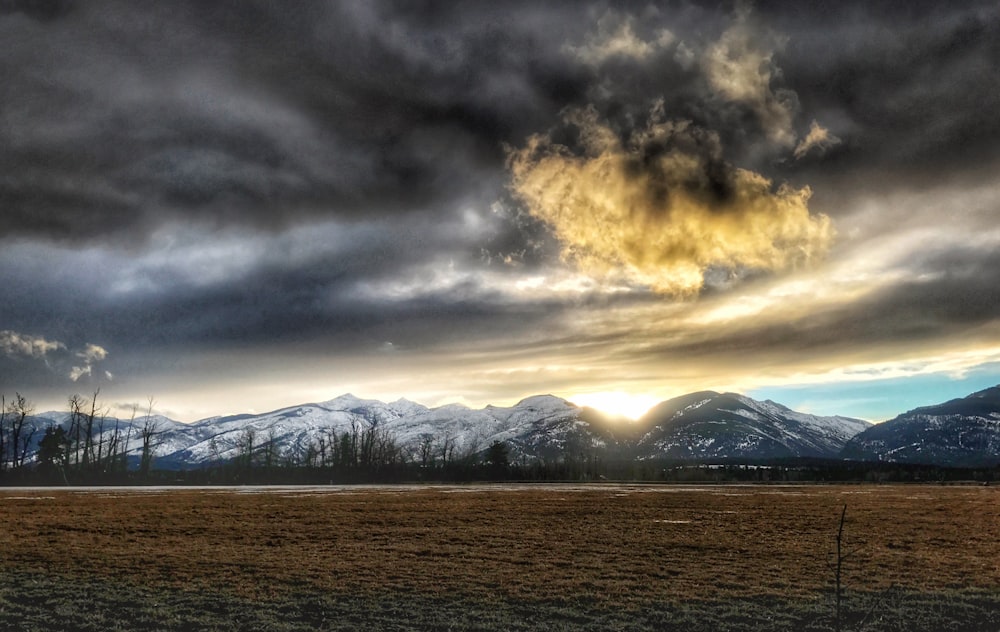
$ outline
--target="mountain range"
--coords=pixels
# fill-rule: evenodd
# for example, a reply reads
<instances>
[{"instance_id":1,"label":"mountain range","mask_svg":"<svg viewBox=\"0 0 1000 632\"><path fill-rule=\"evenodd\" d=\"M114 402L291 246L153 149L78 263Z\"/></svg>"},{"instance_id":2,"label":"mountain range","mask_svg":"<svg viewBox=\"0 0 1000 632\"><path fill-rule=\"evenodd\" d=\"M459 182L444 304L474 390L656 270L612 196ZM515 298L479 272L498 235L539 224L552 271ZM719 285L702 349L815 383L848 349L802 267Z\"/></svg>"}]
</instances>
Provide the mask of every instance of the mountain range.
<instances>
[{"instance_id":1,"label":"mountain range","mask_svg":"<svg viewBox=\"0 0 1000 632\"><path fill-rule=\"evenodd\" d=\"M841 457L856 460L935 464L966 467L991 466L1000 463L1000 385L940 404L917 408L902 414L891 420L873 426L853 437L845 445Z\"/></svg>"},{"instance_id":2,"label":"mountain range","mask_svg":"<svg viewBox=\"0 0 1000 632\"><path fill-rule=\"evenodd\" d=\"M132 420L104 419L104 435L117 431L127 440L127 452L136 459L142 448L141 427L148 422L156 425L155 450L157 467L172 469L194 468L235 458L245 449L248 438L284 457L300 459L353 433L368 432L387 438L410 460L437 456L443 459L481 458L493 441L506 444L511 462L526 463L597 454L617 459L728 460L763 461L801 457L957 465L988 465L1000 462L1000 385L965 398L910 411L880 425L842 416L819 416L798 412L772 401L760 401L739 394L702 391L666 400L635 421L611 416L551 395L531 396L510 407L488 406L478 410L455 404L432 408L404 399L387 403L346 394L326 402L303 404L266 413L214 417L187 424L157 416ZM69 414L53 412L31 417L29 425L36 428L35 445L47 426L68 425Z\"/></svg>"}]
</instances>

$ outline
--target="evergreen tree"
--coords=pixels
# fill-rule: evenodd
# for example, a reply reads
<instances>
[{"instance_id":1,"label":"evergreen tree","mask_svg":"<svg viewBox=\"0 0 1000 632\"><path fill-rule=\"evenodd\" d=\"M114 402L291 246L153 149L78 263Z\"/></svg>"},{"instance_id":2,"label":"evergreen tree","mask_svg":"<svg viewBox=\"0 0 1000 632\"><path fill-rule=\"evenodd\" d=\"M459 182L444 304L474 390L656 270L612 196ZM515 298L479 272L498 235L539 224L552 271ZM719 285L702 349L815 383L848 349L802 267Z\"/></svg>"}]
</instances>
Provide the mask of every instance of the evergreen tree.
<instances>
[{"instance_id":1,"label":"evergreen tree","mask_svg":"<svg viewBox=\"0 0 1000 632\"><path fill-rule=\"evenodd\" d=\"M49 426L38 445L37 458L40 470L44 472L50 472L64 469L67 464L67 459L69 452L70 440L62 426Z\"/></svg>"},{"instance_id":2,"label":"evergreen tree","mask_svg":"<svg viewBox=\"0 0 1000 632\"><path fill-rule=\"evenodd\" d=\"M508 446L502 441L496 440L491 443L486 453L485 461L490 467L496 470L503 470L507 468L509 464L509 453Z\"/></svg>"}]
</instances>

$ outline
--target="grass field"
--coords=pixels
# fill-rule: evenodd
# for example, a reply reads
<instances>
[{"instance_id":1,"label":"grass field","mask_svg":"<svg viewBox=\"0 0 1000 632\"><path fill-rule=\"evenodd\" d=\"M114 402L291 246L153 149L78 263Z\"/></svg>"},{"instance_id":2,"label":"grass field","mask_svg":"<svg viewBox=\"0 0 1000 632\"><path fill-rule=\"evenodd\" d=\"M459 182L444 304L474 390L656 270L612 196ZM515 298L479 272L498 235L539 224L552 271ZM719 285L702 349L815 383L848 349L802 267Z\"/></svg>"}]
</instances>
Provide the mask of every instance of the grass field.
<instances>
[{"instance_id":1,"label":"grass field","mask_svg":"<svg viewBox=\"0 0 1000 632\"><path fill-rule=\"evenodd\" d=\"M845 547L854 553L844 562L845 630L1000 630L1000 491L994 487L936 486L712 486L573 486L376 487L372 488L0 490L0 626L4 629L218 629L367 629L548 630L552 629L833 630L833 549L840 511L846 503Z\"/></svg>"}]
</instances>

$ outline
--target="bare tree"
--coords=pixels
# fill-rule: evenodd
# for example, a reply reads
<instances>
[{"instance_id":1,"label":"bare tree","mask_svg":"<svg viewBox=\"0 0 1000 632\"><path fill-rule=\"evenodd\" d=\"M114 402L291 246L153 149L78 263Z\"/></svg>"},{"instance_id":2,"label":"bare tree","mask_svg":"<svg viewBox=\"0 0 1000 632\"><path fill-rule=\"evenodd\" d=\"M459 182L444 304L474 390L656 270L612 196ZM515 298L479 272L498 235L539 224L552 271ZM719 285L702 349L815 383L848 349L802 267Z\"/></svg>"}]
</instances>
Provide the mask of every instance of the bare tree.
<instances>
[{"instance_id":1,"label":"bare tree","mask_svg":"<svg viewBox=\"0 0 1000 632\"><path fill-rule=\"evenodd\" d=\"M392 466L403 459L402 453L397 444L395 435L390 432L388 428L381 427L371 429L375 436L372 441L373 445L372 456L375 467Z\"/></svg>"},{"instance_id":2,"label":"bare tree","mask_svg":"<svg viewBox=\"0 0 1000 632\"><path fill-rule=\"evenodd\" d=\"M445 468L452 463L454 458L454 453L456 448L455 439L450 434L446 434L443 439L440 445L440 451L442 464Z\"/></svg>"},{"instance_id":3,"label":"bare tree","mask_svg":"<svg viewBox=\"0 0 1000 632\"><path fill-rule=\"evenodd\" d=\"M79 394L74 394L69 399L70 425L68 433L69 442L67 445L67 464L71 463L76 466L79 466L81 461L80 456L82 425L82 419L85 414L83 411L85 406L85 402ZM72 461L68 458L72 454Z\"/></svg>"},{"instance_id":4,"label":"bare tree","mask_svg":"<svg viewBox=\"0 0 1000 632\"><path fill-rule=\"evenodd\" d=\"M331 428L327 428L320 434L321 440L320 446L321 454L321 467L325 468L330 467L340 462L340 441L335 429ZM322 441L325 437L325 446Z\"/></svg>"},{"instance_id":5,"label":"bare tree","mask_svg":"<svg viewBox=\"0 0 1000 632\"><path fill-rule=\"evenodd\" d=\"M104 449L106 440L104 436L105 425L107 419L106 415L103 411L99 417L96 430L97 434L96 450L95 465L98 470L105 470L104 453Z\"/></svg>"},{"instance_id":6,"label":"bare tree","mask_svg":"<svg viewBox=\"0 0 1000 632\"><path fill-rule=\"evenodd\" d=\"M253 427L247 426L242 432L237 440L238 454L237 461L241 467L249 468L253 466L256 436L256 431Z\"/></svg>"},{"instance_id":7,"label":"bare tree","mask_svg":"<svg viewBox=\"0 0 1000 632\"><path fill-rule=\"evenodd\" d=\"M420 465L425 468L430 467L431 469L435 465L434 442L433 436L428 434L423 437L419 445L419 455Z\"/></svg>"},{"instance_id":8,"label":"bare tree","mask_svg":"<svg viewBox=\"0 0 1000 632\"><path fill-rule=\"evenodd\" d=\"M358 465L358 449L359 429L356 420L352 419L350 433L344 432L341 436L338 464L342 466L355 467Z\"/></svg>"},{"instance_id":9,"label":"bare tree","mask_svg":"<svg viewBox=\"0 0 1000 632\"><path fill-rule=\"evenodd\" d=\"M6 422L7 408L5 396L0 395L0 472L6 469L7 463L7 454L8 448L6 438Z\"/></svg>"},{"instance_id":10,"label":"bare tree","mask_svg":"<svg viewBox=\"0 0 1000 632\"><path fill-rule=\"evenodd\" d=\"M463 463L468 464L476 462L477 456L481 450L482 437L478 434L476 434L468 439L464 444L461 452L460 459Z\"/></svg>"},{"instance_id":11,"label":"bare tree","mask_svg":"<svg viewBox=\"0 0 1000 632\"><path fill-rule=\"evenodd\" d=\"M141 432L141 436L142 446L141 451L139 473L144 478L148 476L152 465L155 449L154 439L159 434L158 429L158 423L152 418L152 410L154 401L151 396L148 401L148 406Z\"/></svg>"},{"instance_id":12,"label":"bare tree","mask_svg":"<svg viewBox=\"0 0 1000 632\"><path fill-rule=\"evenodd\" d=\"M131 439L131 435L135 426L135 420L139 407L137 403L131 405L131 413L127 431L122 449L121 460L121 467L123 472L128 472L128 453Z\"/></svg>"},{"instance_id":13,"label":"bare tree","mask_svg":"<svg viewBox=\"0 0 1000 632\"><path fill-rule=\"evenodd\" d=\"M266 469L270 469L274 465L276 460L277 440L277 432L273 426L268 428L268 429L265 441L262 445L261 449L263 457L263 464Z\"/></svg>"},{"instance_id":14,"label":"bare tree","mask_svg":"<svg viewBox=\"0 0 1000 632\"><path fill-rule=\"evenodd\" d=\"M209 449L213 465L217 465L221 463L221 450L219 446L218 441L216 436L211 436L209 443Z\"/></svg>"},{"instance_id":15,"label":"bare tree","mask_svg":"<svg viewBox=\"0 0 1000 632\"><path fill-rule=\"evenodd\" d=\"M119 449L121 449L121 421L116 415L114 427L112 434L108 442L108 446L103 470L113 472L123 471L122 463L124 454L119 455ZM134 407L130 424L134 420ZM103 431L104 420L102 417L102 437Z\"/></svg>"},{"instance_id":16,"label":"bare tree","mask_svg":"<svg viewBox=\"0 0 1000 632\"><path fill-rule=\"evenodd\" d=\"M324 468L338 462L339 451L339 447L336 431L332 428L324 428L318 434L316 447L318 451L319 467Z\"/></svg>"},{"instance_id":17,"label":"bare tree","mask_svg":"<svg viewBox=\"0 0 1000 632\"><path fill-rule=\"evenodd\" d=\"M83 426L82 434L84 435L83 458L83 466L86 469L94 465L95 459L93 435L95 419L97 415L97 405L100 389L96 390L90 404L90 411L82 416Z\"/></svg>"},{"instance_id":18,"label":"bare tree","mask_svg":"<svg viewBox=\"0 0 1000 632\"><path fill-rule=\"evenodd\" d=\"M23 465L32 441L37 430L35 427L30 427L30 430L22 435L20 439L20 452L21 454L19 462L19 467Z\"/></svg>"},{"instance_id":19,"label":"bare tree","mask_svg":"<svg viewBox=\"0 0 1000 632\"><path fill-rule=\"evenodd\" d=\"M27 418L34 412L34 408L23 395L15 392L15 397L7 407L7 413L10 418L10 434L9 445L12 452L11 466L15 469L21 467L25 460L32 433L27 436L27 442L22 435Z\"/></svg>"},{"instance_id":20,"label":"bare tree","mask_svg":"<svg viewBox=\"0 0 1000 632\"><path fill-rule=\"evenodd\" d=\"M374 442L377 430L377 426L371 426L361 429L358 442L358 451L357 463L362 467L366 467L372 465L374 460L373 456L374 446Z\"/></svg>"},{"instance_id":21,"label":"bare tree","mask_svg":"<svg viewBox=\"0 0 1000 632\"><path fill-rule=\"evenodd\" d=\"M318 467L320 460L320 452L319 445L322 440L321 439L311 438L305 445L302 452L302 463L305 467L310 468Z\"/></svg>"}]
</instances>

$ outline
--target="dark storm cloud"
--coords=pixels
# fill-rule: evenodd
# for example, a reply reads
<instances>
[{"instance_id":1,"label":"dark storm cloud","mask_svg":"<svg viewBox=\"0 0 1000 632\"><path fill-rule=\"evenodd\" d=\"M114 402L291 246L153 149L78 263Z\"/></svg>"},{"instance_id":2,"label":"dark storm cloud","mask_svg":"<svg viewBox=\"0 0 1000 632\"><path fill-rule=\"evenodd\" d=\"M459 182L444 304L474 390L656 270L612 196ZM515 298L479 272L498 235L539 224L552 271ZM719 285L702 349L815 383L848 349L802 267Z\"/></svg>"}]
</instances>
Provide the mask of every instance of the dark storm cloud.
<instances>
[{"instance_id":1,"label":"dark storm cloud","mask_svg":"<svg viewBox=\"0 0 1000 632\"><path fill-rule=\"evenodd\" d=\"M1000 108L1000 80L994 70L1000 62L1000 10L994 2L953 3L829 3L819 7L804 3L791 7L784 3L758 2L758 16L790 36L778 59L786 82L796 89L803 111L813 113L844 141L821 160L787 166L805 170L811 179L847 173L865 188L889 182L904 186L926 184L1000 159L1000 121L991 114Z\"/></svg>"},{"instance_id":2,"label":"dark storm cloud","mask_svg":"<svg viewBox=\"0 0 1000 632\"><path fill-rule=\"evenodd\" d=\"M268 3L199 3L141 6L130 4L85 5L45 23L12 12L0 19L5 52L0 59L4 76L0 198L5 210L0 223L2 234L27 234L64 239L91 239L128 230L141 236L169 216L200 220L210 225L233 223L273 226L316 215L361 217L452 204L464 197L495 197L502 189L502 142L516 142L584 93L586 74L560 58L556 33L544 32L556 18L535 10L525 23L496 8L462 9L450 15L373 3L298 3L293 9Z\"/></svg>"},{"instance_id":3,"label":"dark storm cloud","mask_svg":"<svg viewBox=\"0 0 1000 632\"><path fill-rule=\"evenodd\" d=\"M468 340L502 331L513 337L547 319L555 305L544 300L525 305L512 304L499 290L481 287L476 276L451 275L450 269L476 268L480 252L453 250L446 261L427 262L428 253L443 252L463 228L437 224L435 234L421 234L418 228L429 220L426 216L393 221L406 240L382 226L317 225L278 237L254 237L244 233L180 234L177 240L194 239L193 243L156 245L140 255L91 248L66 261L56 247L34 247L27 242L12 245L0 254L0 282L11 295L3 316L10 327L30 331L43 324L46 335L77 344L86 337L114 351L107 367L115 374L127 375L125 362L136 371L156 365L160 357L187 351L234 348L251 349L261 344L308 344L311 353L370 351L390 341L399 349L424 349L446 340ZM18 380L18 368L1 360L0 384ZM493 275L515 272L514 267L499 265ZM57 384L66 380L58 375L38 374ZM435 289L436 274L445 274L447 283Z\"/></svg>"},{"instance_id":4,"label":"dark storm cloud","mask_svg":"<svg viewBox=\"0 0 1000 632\"><path fill-rule=\"evenodd\" d=\"M612 55L594 66L571 54L594 37L592 22L603 15L622 21L630 14L602 7L465 4L447 9L407 3L297 3L293 9L268 3L217 3L79 5L71 11L52 10L48 21L25 19L23 13L10 13L2 20L4 123L0 201L5 207L0 232L86 240L133 229L140 236L166 217L197 219L212 225L238 222L272 227L315 215L363 216L450 204L463 197L496 198L504 186L502 143L520 144L527 135L550 126L561 108L593 102L625 130L658 98L667 98L675 112L728 134L733 126L707 119L719 109L696 105L705 93L694 66L676 63L679 43L667 43L647 59L631 60ZM685 7L675 12L637 9L636 37L655 38L657 29L642 26L676 19L682 27L708 15L719 26L723 18Z\"/></svg>"},{"instance_id":5,"label":"dark storm cloud","mask_svg":"<svg viewBox=\"0 0 1000 632\"><path fill-rule=\"evenodd\" d=\"M72 3L68 0L0 0L0 15L20 13L33 19L44 22L56 19L67 13L72 7Z\"/></svg>"},{"instance_id":6,"label":"dark storm cloud","mask_svg":"<svg viewBox=\"0 0 1000 632\"><path fill-rule=\"evenodd\" d=\"M773 51L770 103L719 98L704 61L738 14L692 3L555 5L468 3L446 7L421 3L297 3L293 8L265 3L78 4L6 0L0 7L3 130L0 134L0 232L82 241L125 232L141 238L166 218L194 219L212 227L234 223L276 228L313 216L359 217L455 205L472 198L485 203L504 194L503 143L518 147L528 135L552 128L563 108L590 104L624 137L642 125L653 103L662 98L667 116L718 133L728 159L748 168L773 167L780 151L761 149L778 117L789 116L790 132L804 137L816 115L845 142L830 153L841 170L881 164L930 166L953 155L976 161L995 151L1000 128L990 113L1000 106L993 69L999 61L998 12L986 3L896 11L878 4L844 3L820 11L756 3L737 44L766 56ZM598 49L624 32L645 49ZM809 169L788 159L786 169Z\"/></svg>"}]
</instances>

